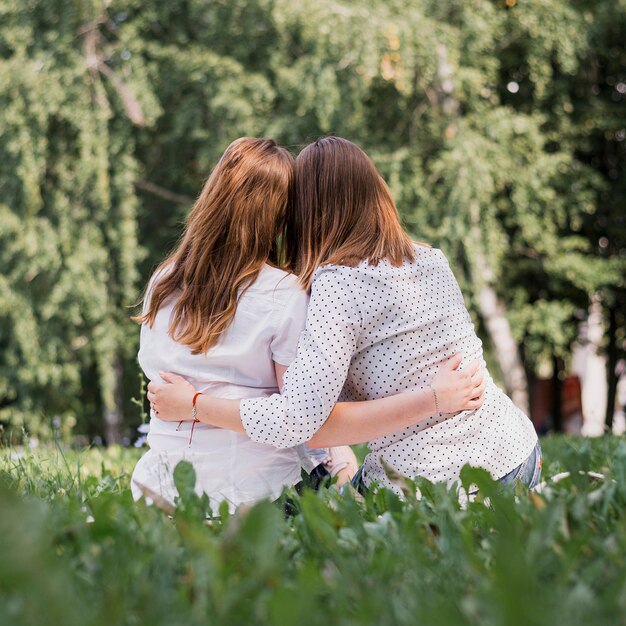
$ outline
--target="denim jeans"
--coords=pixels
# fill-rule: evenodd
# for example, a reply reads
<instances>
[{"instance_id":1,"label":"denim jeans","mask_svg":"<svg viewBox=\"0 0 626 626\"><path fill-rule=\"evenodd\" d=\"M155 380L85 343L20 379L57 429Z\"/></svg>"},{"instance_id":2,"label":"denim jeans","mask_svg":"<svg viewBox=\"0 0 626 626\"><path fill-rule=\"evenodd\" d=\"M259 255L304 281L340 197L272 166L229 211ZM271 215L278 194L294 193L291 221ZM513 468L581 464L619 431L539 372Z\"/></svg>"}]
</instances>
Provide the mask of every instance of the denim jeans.
<instances>
[{"instance_id":1,"label":"denim jeans","mask_svg":"<svg viewBox=\"0 0 626 626\"><path fill-rule=\"evenodd\" d=\"M328 488L332 482L332 478L324 464L320 464L313 469L309 474L303 468L301 473L302 479L294 487L297 493L301 495L304 489L310 489L314 491L318 491L323 488ZM298 506L292 497L288 494L283 493L275 503L282 508L287 517L294 517L298 512Z\"/></svg>"},{"instance_id":2,"label":"denim jeans","mask_svg":"<svg viewBox=\"0 0 626 626\"><path fill-rule=\"evenodd\" d=\"M542 461L542 453L540 444L537 442L536 446L528 457L523 463L503 477L499 479L501 483L508 484L512 484L519 482L524 484L531 488L535 487L539 482L541 477Z\"/></svg>"},{"instance_id":3,"label":"denim jeans","mask_svg":"<svg viewBox=\"0 0 626 626\"><path fill-rule=\"evenodd\" d=\"M539 440L534 449L524 462L499 480L499 482L506 484L512 484L516 482L520 482L532 488L536 486L539 482L541 477L542 461L542 452ZM359 493L363 494L367 489L362 479L363 467L362 465L352 479L351 484ZM341 491L348 486L345 484Z\"/></svg>"}]
</instances>

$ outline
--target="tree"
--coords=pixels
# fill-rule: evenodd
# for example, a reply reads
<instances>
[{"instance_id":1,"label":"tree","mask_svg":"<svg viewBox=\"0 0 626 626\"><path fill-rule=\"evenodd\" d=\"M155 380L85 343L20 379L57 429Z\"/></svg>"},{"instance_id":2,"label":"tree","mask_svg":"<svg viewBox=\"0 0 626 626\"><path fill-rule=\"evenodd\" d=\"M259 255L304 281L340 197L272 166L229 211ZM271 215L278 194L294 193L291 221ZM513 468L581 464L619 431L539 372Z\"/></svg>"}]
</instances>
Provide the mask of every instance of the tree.
<instances>
[{"instance_id":1,"label":"tree","mask_svg":"<svg viewBox=\"0 0 626 626\"><path fill-rule=\"evenodd\" d=\"M363 145L388 181L411 235L442 247L450 259L482 337L489 366L522 408L528 407L526 378L545 366L568 365L581 321L587 317L592 298L600 303L606 328L609 408L615 387L614 364L624 355L626 244L624 215L626 123L624 110L626 9L623 2L596 0L591 11L587 2L471 0L461 3L432 0L171 0L93 0L69 3L59 0L35 0L22 7L5 0L0 5L0 184L3 189L0 220L0 419L35 426L42 416L78 420L80 431L118 441L129 424L129 400L136 382L137 328L129 320L129 306L137 302L153 267L174 243L182 221L208 173L230 140L243 135L272 136L295 151L321 134L336 133Z\"/></svg>"},{"instance_id":2,"label":"tree","mask_svg":"<svg viewBox=\"0 0 626 626\"><path fill-rule=\"evenodd\" d=\"M85 412L102 412L106 428L84 419L83 429L105 432L110 443L120 440L124 367L134 350L134 335L125 310L136 296L138 276L137 265L143 254L137 238L137 199L132 186L139 166L135 157L135 126L150 120L150 106L141 109L139 88L131 88L106 66L97 33L102 21L97 2L70 5L62 2L39 2L35 7L3 8L0 59L2 119L0 129L0 174L4 194L0 212L0 258L4 272L0 281L1 417L19 423L28 416L31 427L37 425L37 417L57 415L76 420Z\"/></svg>"}]
</instances>

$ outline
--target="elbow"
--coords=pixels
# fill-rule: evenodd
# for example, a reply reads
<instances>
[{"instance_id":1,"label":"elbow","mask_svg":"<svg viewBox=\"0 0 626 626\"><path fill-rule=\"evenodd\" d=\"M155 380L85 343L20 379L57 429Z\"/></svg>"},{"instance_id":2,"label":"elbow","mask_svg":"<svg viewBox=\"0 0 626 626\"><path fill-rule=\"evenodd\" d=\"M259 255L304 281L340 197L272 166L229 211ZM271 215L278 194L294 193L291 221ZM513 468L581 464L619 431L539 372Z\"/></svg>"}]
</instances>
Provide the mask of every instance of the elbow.
<instances>
[{"instance_id":1,"label":"elbow","mask_svg":"<svg viewBox=\"0 0 626 626\"><path fill-rule=\"evenodd\" d=\"M273 442L269 444L274 447L280 449L284 449L293 448L299 445L304 442L299 439L301 438L293 438L291 439L284 439L279 442Z\"/></svg>"},{"instance_id":2,"label":"elbow","mask_svg":"<svg viewBox=\"0 0 626 626\"><path fill-rule=\"evenodd\" d=\"M268 443L275 448L282 449L292 448L302 444L307 443L312 433L306 431L290 429L286 430L281 430L281 436L271 440L264 441L263 443Z\"/></svg>"},{"instance_id":3,"label":"elbow","mask_svg":"<svg viewBox=\"0 0 626 626\"><path fill-rule=\"evenodd\" d=\"M283 424L277 424L275 428L269 429L255 433L246 432L247 436L254 441L271 446L278 449L288 449L306 443L312 447L324 447L316 444L314 445L310 444L310 439L316 436L315 431L309 428L295 427L289 427Z\"/></svg>"},{"instance_id":4,"label":"elbow","mask_svg":"<svg viewBox=\"0 0 626 626\"><path fill-rule=\"evenodd\" d=\"M299 411L288 412L287 417L286 424L289 434L282 443L281 447L291 447L305 443L310 447L325 447L322 441L323 435L320 434L320 430L328 417L329 412L321 400L316 403L309 401L307 405L307 412Z\"/></svg>"},{"instance_id":5,"label":"elbow","mask_svg":"<svg viewBox=\"0 0 626 626\"><path fill-rule=\"evenodd\" d=\"M316 431L308 441L306 441L306 445L311 448L319 448L328 447L328 445L320 431Z\"/></svg>"},{"instance_id":6,"label":"elbow","mask_svg":"<svg viewBox=\"0 0 626 626\"><path fill-rule=\"evenodd\" d=\"M280 447L293 447L298 445L305 444L311 448L327 447L323 442L323 436L320 436L319 431L308 429L303 431L301 430L292 433L292 437L290 442L285 442L285 445Z\"/></svg>"},{"instance_id":7,"label":"elbow","mask_svg":"<svg viewBox=\"0 0 626 626\"><path fill-rule=\"evenodd\" d=\"M313 448L326 447L323 435L320 435L319 430L317 431L308 428L306 429L289 430L288 432L283 431L284 436L280 438L280 440L268 442L274 447L283 449L305 444L309 447Z\"/></svg>"}]
</instances>

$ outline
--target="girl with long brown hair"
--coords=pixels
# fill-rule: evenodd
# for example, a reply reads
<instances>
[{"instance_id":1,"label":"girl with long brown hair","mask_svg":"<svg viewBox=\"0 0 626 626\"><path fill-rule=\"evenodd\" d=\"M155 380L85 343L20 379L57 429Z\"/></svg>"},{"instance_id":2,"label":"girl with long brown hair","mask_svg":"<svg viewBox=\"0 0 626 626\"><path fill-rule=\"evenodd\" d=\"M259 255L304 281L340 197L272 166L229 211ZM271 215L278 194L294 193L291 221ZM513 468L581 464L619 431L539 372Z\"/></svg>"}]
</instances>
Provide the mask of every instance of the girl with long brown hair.
<instances>
[{"instance_id":1,"label":"girl with long brown hair","mask_svg":"<svg viewBox=\"0 0 626 626\"><path fill-rule=\"evenodd\" d=\"M418 321L411 314L401 322L395 307L403 314L411 300L411 277L402 264L411 263L421 254L400 228L397 213L385 185L367 157L346 140L328 139L304 150L297 160L295 206L277 200L265 177L277 180L284 165L263 168L261 174L234 177L233 155L227 151L192 212L181 246L157 273L154 286L150 286L143 321L140 359L150 379L149 397L153 411L149 444L174 440L181 419L188 433L198 423L197 432L211 436L242 438L238 445L264 445L269 459L293 449L315 435L315 446L337 441L353 443L420 431L435 424L451 424L459 411L471 412L482 406L484 386L478 362L461 370L457 349L434 355L427 373L419 373L416 355L404 356L411 344L420 344ZM309 284L314 283L306 327L299 339L298 355L285 376L282 396L266 384L262 394L249 371L261 367L273 349L277 327L291 319L288 327L299 334ZM197 368L184 369L191 353L221 369L236 368L236 382L223 393L213 385L198 385ZM299 278L273 269L260 270L268 262L282 214L279 205L289 211L284 241L287 267L295 269ZM387 284L370 272L369 267L399 271L398 295L388 302ZM263 290L263 299L252 297L264 272L272 276L272 289L288 285L291 296L281 298ZM166 336L169 327L171 345L185 357L178 361L149 343L155 330ZM236 461L246 466L246 478L253 483L260 469L241 455ZM265 351L247 347L251 341L258 345L266 341ZM259 316L261 301L267 304L267 317ZM343 386L346 402L335 404ZM150 365L142 355L146 349L153 356ZM289 360L273 357L273 361L285 366ZM240 321L257 325L241 330ZM216 285L230 295L215 293ZM364 294L368 283L373 293ZM391 349L393 364L388 363Z\"/></svg>"},{"instance_id":2,"label":"girl with long brown hair","mask_svg":"<svg viewBox=\"0 0 626 626\"><path fill-rule=\"evenodd\" d=\"M293 157L270 140L240 138L229 146L206 183L187 220L185 231L176 249L156 270L146 291L142 314L135 319L142 324L139 361L150 381L160 381L159 370L171 370L182 376L197 390L232 397L273 393L279 386L278 378L294 356L297 339L306 313L307 299L294 277L279 268L276 245L293 189ZM195 467L198 491L208 494L214 507L225 499L233 506L267 496L276 498L284 486L299 482L301 466L310 471L327 458L325 449L316 453L302 446L281 450L249 440L246 436L194 423L170 424L159 419L152 411L148 441L151 449L138 461L131 484L136 499L143 493L155 493L173 502L176 495L172 470L181 459L189 460Z\"/></svg>"}]
</instances>

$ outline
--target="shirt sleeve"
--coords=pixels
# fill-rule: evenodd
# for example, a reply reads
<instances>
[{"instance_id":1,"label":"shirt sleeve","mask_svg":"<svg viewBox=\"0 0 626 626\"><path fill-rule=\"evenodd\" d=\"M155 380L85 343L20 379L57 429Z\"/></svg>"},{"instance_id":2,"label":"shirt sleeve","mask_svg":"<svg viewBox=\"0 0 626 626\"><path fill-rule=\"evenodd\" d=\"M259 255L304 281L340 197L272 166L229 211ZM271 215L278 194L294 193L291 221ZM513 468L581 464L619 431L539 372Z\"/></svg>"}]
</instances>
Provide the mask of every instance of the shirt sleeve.
<instances>
[{"instance_id":1,"label":"shirt sleeve","mask_svg":"<svg viewBox=\"0 0 626 626\"><path fill-rule=\"evenodd\" d=\"M307 292L297 286L293 293L281 311L276 330L270 345L273 360L282 365L289 365L294 359L296 355L299 337L305 327L309 298Z\"/></svg>"},{"instance_id":2,"label":"shirt sleeve","mask_svg":"<svg viewBox=\"0 0 626 626\"><path fill-rule=\"evenodd\" d=\"M245 431L252 440L279 448L292 447L309 440L325 421L332 410L344 385L351 360L362 325L357 299L354 294L355 286L349 274L349 268L329 267L321 269L314 282L305 328L300 337L296 357L285 374L282 393L268 397L242 400L240 406L240 414Z\"/></svg>"}]
</instances>

